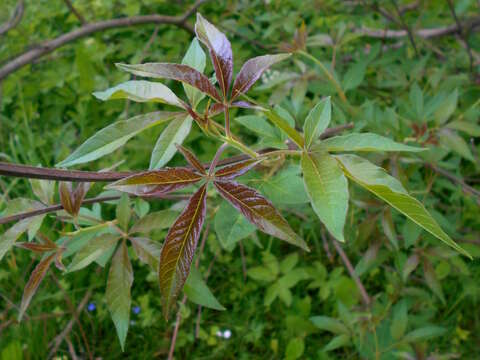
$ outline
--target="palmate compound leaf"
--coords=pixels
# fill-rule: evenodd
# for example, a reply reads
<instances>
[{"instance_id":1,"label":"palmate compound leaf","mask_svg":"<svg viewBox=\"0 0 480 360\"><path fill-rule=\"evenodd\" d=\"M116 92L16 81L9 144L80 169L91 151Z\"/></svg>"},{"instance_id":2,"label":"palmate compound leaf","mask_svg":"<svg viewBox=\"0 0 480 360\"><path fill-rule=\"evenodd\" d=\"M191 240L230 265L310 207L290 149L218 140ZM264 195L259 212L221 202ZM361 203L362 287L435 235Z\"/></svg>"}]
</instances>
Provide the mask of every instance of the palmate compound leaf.
<instances>
[{"instance_id":1,"label":"palmate compound leaf","mask_svg":"<svg viewBox=\"0 0 480 360\"><path fill-rule=\"evenodd\" d=\"M320 153L311 153L303 152L301 160L301 164L304 182L306 190L313 208L318 217L332 235L339 241L344 241L343 230L347 213L349 196L347 180L336 160L326 152Z\"/></svg>"},{"instance_id":2,"label":"palmate compound leaf","mask_svg":"<svg viewBox=\"0 0 480 360\"><path fill-rule=\"evenodd\" d=\"M315 146L313 150L317 148L332 152L346 152L350 151L373 152L377 151L390 152L419 152L429 150L426 148L415 147L395 142L389 138L372 133L355 133L346 135L332 137L322 141L322 142Z\"/></svg>"},{"instance_id":3,"label":"palmate compound leaf","mask_svg":"<svg viewBox=\"0 0 480 360\"><path fill-rule=\"evenodd\" d=\"M104 101L114 99L129 99L138 102L159 102L164 103L182 108L186 108L184 104L169 88L162 84L157 82L151 82L143 80L131 80L108 89L104 91L94 92L93 95L99 99Z\"/></svg>"},{"instance_id":4,"label":"palmate compound leaf","mask_svg":"<svg viewBox=\"0 0 480 360\"><path fill-rule=\"evenodd\" d=\"M182 117L170 122L160 135L152 151L149 168L152 170L161 168L171 160L177 151L176 144L181 144L188 135L191 129L192 121L192 116L186 115Z\"/></svg>"},{"instance_id":5,"label":"palmate compound leaf","mask_svg":"<svg viewBox=\"0 0 480 360\"><path fill-rule=\"evenodd\" d=\"M237 74L232 90L231 102L232 101L241 94L247 92L254 84L260 77L264 71L274 64L288 58L291 54L277 54L275 55L267 55L255 57L250 59L243 64L240 72Z\"/></svg>"},{"instance_id":6,"label":"palmate compound leaf","mask_svg":"<svg viewBox=\"0 0 480 360\"><path fill-rule=\"evenodd\" d=\"M133 65L125 64L118 64L117 62L116 66L123 70L138 76L156 78L160 78L176 80L192 86L205 93L215 100L221 102L221 98L217 91L208 78L202 73L187 65L171 63L149 63Z\"/></svg>"},{"instance_id":7,"label":"palmate compound leaf","mask_svg":"<svg viewBox=\"0 0 480 360\"><path fill-rule=\"evenodd\" d=\"M471 259L471 255L452 240L441 228L435 220L418 200L408 194L399 181L391 176L383 169L362 158L355 155L339 155L335 157L339 162L346 176L367 190L371 192L386 202L421 227L439 239Z\"/></svg>"},{"instance_id":8,"label":"palmate compound leaf","mask_svg":"<svg viewBox=\"0 0 480 360\"><path fill-rule=\"evenodd\" d=\"M233 181L214 181L214 185L222 197L232 204L240 212L253 224L262 231L270 235L274 236L292 244L298 246L307 251L309 251L307 246L303 239L298 236L291 228L287 222L270 202L254 189L248 187Z\"/></svg>"},{"instance_id":9,"label":"palmate compound leaf","mask_svg":"<svg viewBox=\"0 0 480 360\"><path fill-rule=\"evenodd\" d=\"M57 254L53 253L40 261L32 272L28 281L25 287L20 307L19 320L20 322L31 300L39 286L46 274L52 262L54 261Z\"/></svg>"},{"instance_id":10,"label":"palmate compound leaf","mask_svg":"<svg viewBox=\"0 0 480 360\"><path fill-rule=\"evenodd\" d=\"M139 196L149 197L163 195L182 188L197 182L202 179L203 176L187 168L164 168L164 169L148 171L125 178L111 184L107 188L116 190Z\"/></svg>"},{"instance_id":11,"label":"palmate compound leaf","mask_svg":"<svg viewBox=\"0 0 480 360\"><path fill-rule=\"evenodd\" d=\"M197 13L197 20L195 26L195 32L198 39L209 49L209 53L215 70L216 77L223 94L226 99L232 77L233 71L233 56L230 42L225 35L209 22L199 13Z\"/></svg>"},{"instance_id":12,"label":"palmate compound leaf","mask_svg":"<svg viewBox=\"0 0 480 360\"><path fill-rule=\"evenodd\" d=\"M160 256L159 273L159 277L160 289L162 294L163 310L164 315L167 319L171 309L188 276L195 251L206 214L206 195L207 185L203 184L191 198L188 204L172 226L167 234L163 248Z\"/></svg>"},{"instance_id":13,"label":"palmate compound leaf","mask_svg":"<svg viewBox=\"0 0 480 360\"><path fill-rule=\"evenodd\" d=\"M67 158L56 165L58 167L67 167L92 161L106 155L123 146L126 142L139 133L154 126L176 119L179 116L185 116L181 113L175 112L168 112L160 111L136 116L127 120L118 121L100 130L88 139Z\"/></svg>"},{"instance_id":14,"label":"palmate compound leaf","mask_svg":"<svg viewBox=\"0 0 480 360\"><path fill-rule=\"evenodd\" d=\"M116 329L122 349L123 351L128 330L129 325L131 301L131 287L134 279L132 266L128 254L126 243L124 240L117 249L112 259L108 277L105 297L107 304L109 310Z\"/></svg>"}]
</instances>

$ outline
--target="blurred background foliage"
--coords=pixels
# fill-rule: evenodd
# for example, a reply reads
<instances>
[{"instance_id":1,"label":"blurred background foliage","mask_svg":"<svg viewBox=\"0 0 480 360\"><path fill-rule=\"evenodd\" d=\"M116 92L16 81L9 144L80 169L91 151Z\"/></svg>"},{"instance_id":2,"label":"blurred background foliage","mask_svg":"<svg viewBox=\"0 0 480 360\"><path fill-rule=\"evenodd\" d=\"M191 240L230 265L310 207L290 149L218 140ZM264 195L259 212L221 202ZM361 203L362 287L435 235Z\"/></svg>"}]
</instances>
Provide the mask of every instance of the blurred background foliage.
<instances>
[{"instance_id":1,"label":"blurred background foliage","mask_svg":"<svg viewBox=\"0 0 480 360\"><path fill-rule=\"evenodd\" d=\"M197 305L187 302L180 307L182 322L176 346L176 358L215 359L435 359L474 358L480 348L479 298L480 294L480 198L465 185L479 188L480 37L474 30L427 39L415 34L419 29L438 28L456 24L448 1L430 1L238 0L205 2L200 8L202 14L226 33L233 45L235 71L249 57L280 51L304 22L308 33L307 44L309 51L335 73L355 111L349 115L333 102L333 126L353 121L356 131L371 131L402 141L408 138L431 148L423 159L462 181L463 185L408 157L377 155L371 158L396 176L432 213L448 234L476 257L472 262L443 246L411 222L356 187L351 188L354 206L350 206L344 248L373 302L368 309L362 308L359 290L335 250L306 200L298 169L287 164L279 172L250 174L245 180L265 193L280 207L294 229L306 239L313 251L306 253L254 231L249 226L233 220L232 208L219 201L217 212L208 219L211 228L200 264L201 274L209 274L208 285L227 312L203 309L199 318ZM129 79L129 75L117 70L113 63L180 62L192 38L190 33L173 25L146 25L106 30L72 42L9 75L0 85L0 160L52 167L96 131L114 121L152 110L157 105L132 103L119 100L103 103L90 94ZM17 306L36 257L19 249L7 254L0 268L0 359L45 359L53 341L72 319L78 319L56 356L70 358L73 350L80 358L139 358L167 357L174 321L163 321L156 275L134 261L133 311L126 349L122 354L104 299L106 271L96 264L85 271L62 276L55 271L45 279L22 324L16 323ZM266 73L251 95L260 101L283 105L301 127L302 120L319 98L336 92L316 65L295 58ZM0 65L29 48L81 26L79 19L62 0L25 1L25 11L19 24L0 37ZM87 22L147 14L180 15L193 3L188 1L78 0L71 2ZM134 137L123 149L81 168L96 171L118 163L118 170L148 169L149 154L161 128ZM260 146L279 139L262 120L239 109L232 130ZM27 180L0 177L0 211L10 198L34 196ZM203 160L210 160L217 146L194 126L186 142ZM460 23L479 16L480 4L475 0L460 0L451 2ZM370 36L367 29L381 31L406 29L414 35L386 40ZM0 24L9 20L17 3L13 0L1 0ZM161 210L173 205L167 201L147 204L137 200L135 211ZM107 219L115 213L114 205L93 206ZM40 231L54 237L54 224L46 222ZM88 304L78 315L74 309L84 299ZM152 237L161 241L167 232L159 230ZM169 81L171 88L182 94L181 85ZM177 155L171 165L184 163ZM101 192L99 184L91 192ZM206 73L213 72L208 63Z\"/></svg>"}]
</instances>

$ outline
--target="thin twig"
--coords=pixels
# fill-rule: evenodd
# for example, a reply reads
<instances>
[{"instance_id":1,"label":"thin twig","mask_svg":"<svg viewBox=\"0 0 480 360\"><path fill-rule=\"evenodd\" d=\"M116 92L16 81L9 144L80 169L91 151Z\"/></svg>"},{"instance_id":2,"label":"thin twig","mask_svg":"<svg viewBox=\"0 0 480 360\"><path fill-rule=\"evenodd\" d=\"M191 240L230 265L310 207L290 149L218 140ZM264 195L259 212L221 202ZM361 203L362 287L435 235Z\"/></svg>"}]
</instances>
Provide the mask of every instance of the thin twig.
<instances>
[{"instance_id":1,"label":"thin twig","mask_svg":"<svg viewBox=\"0 0 480 360\"><path fill-rule=\"evenodd\" d=\"M340 256L352 279L353 279L357 286L361 295L362 300L365 306L369 306L371 302L371 299L357 274L356 274L351 262L346 254L336 239L332 239L332 242L337 252Z\"/></svg>"},{"instance_id":2,"label":"thin twig","mask_svg":"<svg viewBox=\"0 0 480 360\"><path fill-rule=\"evenodd\" d=\"M17 5L15 9L11 18L4 24L0 25L0 36L5 34L10 30L17 26L21 20L23 16L25 7L24 4L24 0L20 0Z\"/></svg>"},{"instance_id":3,"label":"thin twig","mask_svg":"<svg viewBox=\"0 0 480 360\"><path fill-rule=\"evenodd\" d=\"M70 0L64 0L65 3L69 9L75 16L80 22L83 25L87 24L87 22L86 20L81 14L73 5Z\"/></svg>"},{"instance_id":4,"label":"thin twig","mask_svg":"<svg viewBox=\"0 0 480 360\"><path fill-rule=\"evenodd\" d=\"M176 316L176 320L174 330L171 341L170 346L168 357L168 360L173 360L174 358L174 354L176 342L177 337L181 321L181 313L179 309ZM181 302L182 306L186 303L187 297L185 294Z\"/></svg>"},{"instance_id":5,"label":"thin twig","mask_svg":"<svg viewBox=\"0 0 480 360\"><path fill-rule=\"evenodd\" d=\"M446 0L448 4L451 13L457 25L459 37L462 39L464 44L469 58L470 66L470 72L473 72L473 62L474 62L471 48L468 42L468 37L464 30L462 23L459 20L456 13L454 5L451 0Z\"/></svg>"},{"instance_id":6,"label":"thin twig","mask_svg":"<svg viewBox=\"0 0 480 360\"><path fill-rule=\"evenodd\" d=\"M179 16L167 16L155 14L149 15L128 17L103 21L87 24L77 29L53 39L44 42L15 57L0 68L0 80L2 80L15 71L45 55L52 52L58 48L78 39L85 37L94 33L110 29L150 24L168 24L177 26L188 31L193 34L194 30L187 22L188 17L195 12L198 7L207 0L199 0L188 10L183 14Z\"/></svg>"},{"instance_id":7,"label":"thin twig","mask_svg":"<svg viewBox=\"0 0 480 360\"><path fill-rule=\"evenodd\" d=\"M414 38L413 34L410 28L406 23L403 18L398 6L396 2L396 0L391 0L392 5L393 3L394 8L397 13L399 21L401 25L407 33L410 43L411 43L417 57L419 55L417 47Z\"/></svg>"}]
</instances>

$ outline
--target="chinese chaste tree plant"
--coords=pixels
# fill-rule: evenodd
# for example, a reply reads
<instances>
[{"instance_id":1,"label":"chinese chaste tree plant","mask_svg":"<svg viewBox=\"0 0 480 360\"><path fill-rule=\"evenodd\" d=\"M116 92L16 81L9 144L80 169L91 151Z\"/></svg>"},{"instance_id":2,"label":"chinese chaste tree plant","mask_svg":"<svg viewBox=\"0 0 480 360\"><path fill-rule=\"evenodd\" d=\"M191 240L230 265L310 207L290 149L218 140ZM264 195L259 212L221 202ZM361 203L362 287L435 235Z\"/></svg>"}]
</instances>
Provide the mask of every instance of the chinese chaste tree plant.
<instances>
[{"instance_id":1,"label":"chinese chaste tree plant","mask_svg":"<svg viewBox=\"0 0 480 360\"><path fill-rule=\"evenodd\" d=\"M106 291L106 301L123 349L128 331L131 302L130 293L134 277L130 258L133 254L157 273L165 319L169 316L182 289L191 301L218 310L224 310L192 266L208 207L216 208L222 197L244 216L240 220L250 222L260 231L309 252L308 244L290 226L271 202L258 190L245 185L236 179L252 170L293 166L300 169L308 199L319 220L337 241L345 241L344 231L349 203L349 181L372 193L428 232L464 255L470 256L446 234L421 203L407 192L401 183L382 168L354 153L387 152L409 152L413 155L426 149L396 142L389 138L372 133L356 133L336 135L339 131L328 129L332 111L332 98L319 99L301 124L296 124L284 108L259 103L245 95L267 69L277 63L301 56L317 61L305 51L305 30L298 31L293 44L285 45L286 53L254 57L243 64L237 75L233 76L233 53L227 37L198 13L195 28L196 35L181 63L117 64L118 68L139 77L181 81L186 97L178 95L161 83L143 80L131 80L94 94L99 100L128 99L132 101L160 103L175 107L175 111L156 111L113 123L97 132L56 167L65 168L93 161L118 149L134 136L155 126L166 125L151 152L149 170L126 173L108 171L93 173L58 169L53 171L60 180L59 187L60 204L54 205L55 182L42 177L44 169L28 167L27 176L31 178L32 190L39 200L19 199L10 202L1 223L20 220L0 236L0 260L14 245L41 254L41 259L32 272L24 290L19 313L21 319L38 287L52 264L65 273L81 270L95 262L103 266L110 262ZM181 145L189 134L193 122L199 127L204 135L218 141L218 150L209 164L201 163L195 154ZM238 119L241 124L264 137L267 148L251 147L231 131L232 111L239 108L257 115ZM37 233L48 212L56 212L56 219L70 225L73 231L64 232L54 241ZM151 200L172 199L187 200L180 215L175 209L149 213L142 200L131 202L133 198ZM116 218L104 221L96 205L89 209L83 206L104 201L116 202ZM85 199L91 182L111 181L101 197ZM166 167L178 150L189 164L182 167ZM206 57L201 45L207 50L214 69L214 78L204 74ZM149 231L170 227L165 239L148 238ZM344 93L339 90L339 105L352 112ZM222 160L221 155L227 147L241 153ZM17 241L25 232L29 241ZM68 266L62 261L68 258Z\"/></svg>"}]
</instances>

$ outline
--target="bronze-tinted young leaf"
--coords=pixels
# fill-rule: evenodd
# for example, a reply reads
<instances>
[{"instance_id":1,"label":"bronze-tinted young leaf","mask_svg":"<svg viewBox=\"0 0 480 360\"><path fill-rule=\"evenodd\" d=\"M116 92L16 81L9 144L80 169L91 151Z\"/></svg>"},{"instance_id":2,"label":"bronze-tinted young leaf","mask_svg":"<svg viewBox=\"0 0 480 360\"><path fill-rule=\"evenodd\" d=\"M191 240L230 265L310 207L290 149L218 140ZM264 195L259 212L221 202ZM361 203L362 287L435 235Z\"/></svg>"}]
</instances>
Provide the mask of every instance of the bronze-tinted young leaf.
<instances>
[{"instance_id":1,"label":"bronze-tinted young leaf","mask_svg":"<svg viewBox=\"0 0 480 360\"><path fill-rule=\"evenodd\" d=\"M39 286L56 255L56 253L52 253L51 255L40 261L32 272L30 277L25 287L20 307L19 320L20 322L32 298Z\"/></svg>"},{"instance_id":2,"label":"bronze-tinted young leaf","mask_svg":"<svg viewBox=\"0 0 480 360\"><path fill-rule=\"evenodd\" d=\"M121 64L117 63L116 65L121 69L139 76L157 78L163 78L176 80L190 85L205 93L217 101L222 101L217 91L208 78L202 73L187 65L171 63L149 63L132 65L126 64Z\"/></svg>"},{"instance_id":3,"label":"bronze-tinted young leaf","mask_svg":"<svg viewBox=\"0 0 480 360\"><path fill-rule=\"evenodd\" d=\"M171 308L182 288L188 276L202 226L205 218L206 210L206 183L192 196L188 204L172 226L168 233L160 256L159 275L160 288L162 295L164 316L167 318Z\"/></svg>"},{"instance_id":4,"label":"bronze-tinted young leaf","mask_svg":"<svg viewBox=\"0 0 480 360\"><path fill-rule=\"evenodd\" d=\"M291 55L289 54L279 54L275 55L268 55L260 56L250 59L244 63L241 69L236 78L232 89L232 93L231 100L233 100L238 96L243 93L247 92L260 77L264 71L274 64L287 58Z\"/></svg>"},{"instance_id":5,"label":"bronze-tinted young leaf","mask_svg":"<svg viewBox=\"0 0 480 360\"><path fill-rule=\"evenodd\" d=\"M209 49L209 53L215 70L217 80L225 98L228 92L233 72L233 56L230 42L225 35L209 22L199 13L197 13L197 20L195 26L195 31L198 39Z\"/></svg>"},{"instance_id":6,"label":"bronze-tinted young leaf","mask_svg":"<svg viewBox=\"0 0 480 360\"><path fill-rule=\"evenodd\" d=\"M55 243L51 244L44 244L29 242L19 242L21 243L16 243L15 246L29 250L39 253L55 250L57 247Z\"/></svg>"},{"instance_id":7,"label":"bronze-tinted young leaf","mask_svg":"<svg viewBox=\"0 0 480 360\"><path fill-rule=\"evenodd\" d=\"M113 321L115 325L122 349L123 351L129 325L131 301L131 287L134 279L132 266L128 254L126 243L124 240L114 254L109 272L107 283L105 298Z\"/></svg>"},{"instance_id":8,"label":"bronze-tinted young leaf","mask_svg":"<svg viewBox=\"0 0 480 360\"><path fill-rule=\"evenodd\" d=\"M193 167L202 174L206 174L206 172L203 166L196 156L189 150L178 144L176 144L177 149L178 149L190 165Z\"/></svg>"},{"instance_id":9,"label":"bronze-tinted young leaf","mask_svg":"<svg viewBox=\"0 0 480 360\"><path fill-rule=\"evenodd\" d=\"M266 233L279 238L292 244L300 247L308 251L308 248L304 240L297 235L291 228L287 222L270 202L254 189L248 187L233 181L215 181L214 184L220 195L228 201L239 211L253 224Z\"/></svg>"},{"instance_id":10,"label":"bronze-tinted young leaf","mask_svg":"<svg viewBox=\"0 0 480 360\"><path fill-rule=\"evenodd\" d=\"M216 177L222 180L228 180L233 179L244 174L257 165L263 160L259 159L247 159L249 160L242 161L235 164L225 166L215 172L215 177Z\"/></svg>"},{"instance_id":11,"label":"bronze-tinted young leaf","mask_svg":"<svg viewBox=\"0 0 480 360\"><path fill-rule=\"evenodd\" d=\"M159 170L149 171L131 176L113 183L107 187L110 188L139 196L154 196L163 195L178 189L185 187L202 179L202 176L187 168L167 168Z\"/></svg>"},{"instance_id":12,"label":"bronze-tinted young leaf","mask_svg":"<svg viewBox=\"0 0 480 360\"><path fill-rule=\"evenodd\" d=\"M72 196L72 184L69 182L60 182L59 185L59 195L61 204L66 212L70 214L70 215L74 215Z\"/></svg>"}]
</instances>

